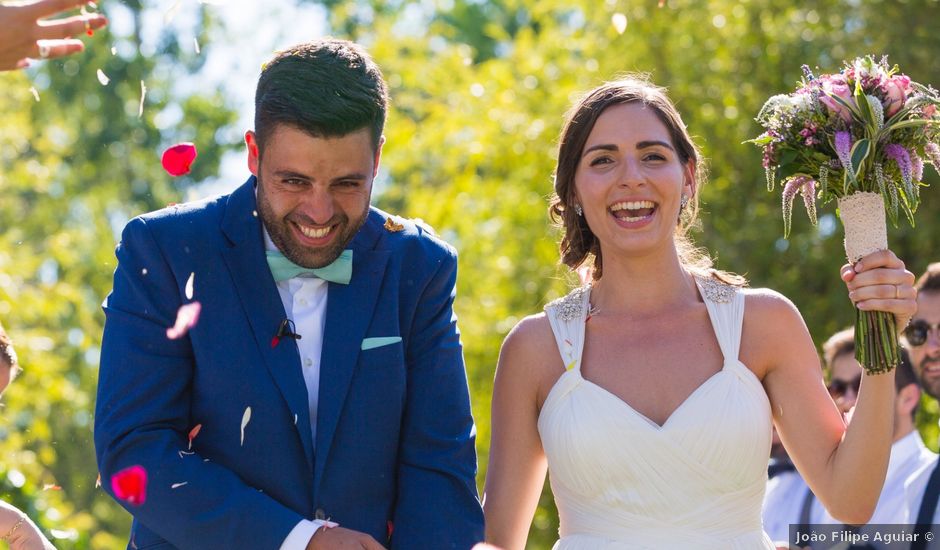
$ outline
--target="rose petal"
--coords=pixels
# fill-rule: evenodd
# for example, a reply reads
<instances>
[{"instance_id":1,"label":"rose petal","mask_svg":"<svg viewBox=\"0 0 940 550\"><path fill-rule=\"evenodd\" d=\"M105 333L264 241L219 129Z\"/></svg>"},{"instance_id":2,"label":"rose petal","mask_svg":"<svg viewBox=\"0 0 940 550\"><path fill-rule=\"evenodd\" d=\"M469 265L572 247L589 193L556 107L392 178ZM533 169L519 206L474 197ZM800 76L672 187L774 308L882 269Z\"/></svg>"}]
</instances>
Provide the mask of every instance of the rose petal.
<instances>
[{"instance_id":1,"label":"rose petal","mask_svg":"<svg viewBox=\"0 0 940 550\"><path fill-rule=\"evenodd\" d=\"M185 295L188 300L192 300L194 291L194 273L191 273L189 277L185 286Z\"/></svg>"},{"instance_id":2,"label":"rose petal","mask_svg":"<svg viewBox=\"0 0 940 550\"><path fill-rule=\"evenodd\" d=\"M189 483L187 482L182 482L178 483L175 483L171 485L171 489L175 489L186 485Z\"/></svg>"},{"instance_id":3,"label":"rose petal","mask_svg":"<svg viewBox=\"0 0 940 550\"><path fill-rule=\"evenodd\" d=\"M125 501L134 506L139 506L145 503L146 497L147 473L143 466L137 465L133 465L118 472L111 478L111 484L112 490L117 498Z\"/></svg>"},{"instance_id":4,"label":"rose petal","mask_svg":"<svg viewBox=\"0 0 940 550\"><path fill-rule=\"evenodd\" d=\"M202 427L202 424L198 424L192 428L188 435L189 445L189 450L191 450L193 441L200 431Z\"/></svg>"},{"instance_id":5,"label":"rose petal","mask_svg":"<svg viewBox=\"0 0 940 550\"><path fill-rule=\"evenodd\" d=\"M628 21L626 16L622 13L614 13L611 19L613 26L618 34L623 34L627 27Z\"/></svg>"},{"instance_id":6,"label":"rose petal","mask_svg":"<svg viewBox=\"0 0 940 550\"><path fill-rule=\"evenodd\" d=\"M97 77L101 85L104 86L108 85L110 81L109 77L100 69L98 69L97 72Z\"/></svg>"},{"instance_id":7,"label":"rose petal","mask_svg":"<svg viewBox=\"0 0 940 550\"><path fill-rule=\"evenodd\" d=\"M201 310L201 304L197 301L182 305L179 309L174 326L167 329L166 334L167 338L172 340L180 338L186 334L189 330L197 324Z\"/></svg>"},{"instance_id":8,"label":"rose petal","mask_svg":"<svg viewBox=\"0 0 940 550\"><path fill-rule=\"evenodd\" d=\"M170 147L163 153L161 162L164 169L172 176L181 176L190 172L190 168L192 164L197 156L197 151L195 145L190 142L183 142Z\"/></svg>"},{"instance_id":9,"label":"rose petal","mask_svg":"<svg viewBox=\"0 0 940 550\"><path fill-rule=\"evenodd\" d=\"M140 83L141 92L138 113L138 118L142 117L147 89L145 84L143 80L141 80Z\"/></svg>"},{"instance_id":10,"label":"rose petal","mask_svg":"<svg viewBox=\"0 0 940 550\"><path fill-rule=\"evenodd\" d=\"M244 439L244 434L245 428L249 422L251 417L251 408L250 406L245 409L241 423L241 444L243 447Z\"/></svg>"}]
</instances>

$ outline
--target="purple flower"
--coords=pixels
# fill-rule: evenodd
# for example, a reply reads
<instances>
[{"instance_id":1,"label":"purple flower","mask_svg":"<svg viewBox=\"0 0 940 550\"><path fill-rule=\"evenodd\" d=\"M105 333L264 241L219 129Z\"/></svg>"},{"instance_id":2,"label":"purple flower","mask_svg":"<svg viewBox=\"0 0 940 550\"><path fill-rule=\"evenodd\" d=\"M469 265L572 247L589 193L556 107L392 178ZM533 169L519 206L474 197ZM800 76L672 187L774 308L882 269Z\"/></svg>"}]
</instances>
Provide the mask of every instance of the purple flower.
<instances>
[{"instance_id":1,"label":"purple flower","mask_svg":"<svg viewBox=\"0 0 940 550\"><path fill-rule=\"evenodd\" d=\"M893 143L885 146L884 151L886 156L896 162L901 173L903 181L908 187L912 181L913 169L912 161L908 151L903 146Z\"/></svg>"},{"instance_id":2,"label":"purple flower","mask_svg":"<svg viewBox=\"0 0 940 550\"><path fill-rule=\"evenodd\" d=\"M852 142L850 133L846 131L836 131L834 140L836 152L843 168L847 170L851 170L851 152Z\"/></svg>"},{"instance_id":3,"label":"purple flower","mask_svg":"<svg viewBox=\"0 0 940 550\"><path fill-rule=\"evenodd\" d=\"M924 152L928 159L934 166L940 172L940 145L932 142L927 144L924 148Z\"/></svg>"},{"instance_id":4,"label":"purple flower","mask_svg":"<svg viewBox=\"0 0 940 550\"><path fill-rule=\"evenodd\" d=\"M922 181L923 177L923 171L924 165L923 160L920 156L915 153L911 153L912 171L913 179L918 182Z\"/></svg>"},{"instance_id":5,"label":"purple flower","mask_svg":"<svg viewBox=\"0 0 940 550\"><path fill-rule=\"evenodd\" d=\"M801 189L805 208L811 221L814 225L817 223L816 208L816 181L809 177L805 178Z\"/></svg>"}]
</instances>

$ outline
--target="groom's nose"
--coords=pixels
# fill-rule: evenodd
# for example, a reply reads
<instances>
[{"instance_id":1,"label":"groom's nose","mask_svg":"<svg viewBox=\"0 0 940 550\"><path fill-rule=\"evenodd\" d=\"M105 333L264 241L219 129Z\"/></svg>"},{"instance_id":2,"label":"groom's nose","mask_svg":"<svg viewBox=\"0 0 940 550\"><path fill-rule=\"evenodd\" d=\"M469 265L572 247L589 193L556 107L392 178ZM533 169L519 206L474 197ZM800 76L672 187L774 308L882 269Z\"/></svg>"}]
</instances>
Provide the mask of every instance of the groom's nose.
<instances>
[{"instance_id":1,"label":"groom's nose","mask_svg":"<svg viewBox=\"0 0 940 550\"><path fill-rule=\"evenodd\" d=\"M325 224L332 220L335 212L334 203L334 199L327 186L313 185L309 191L304 196L301 212L317 224Z\"/></svg>"}]
</instances>

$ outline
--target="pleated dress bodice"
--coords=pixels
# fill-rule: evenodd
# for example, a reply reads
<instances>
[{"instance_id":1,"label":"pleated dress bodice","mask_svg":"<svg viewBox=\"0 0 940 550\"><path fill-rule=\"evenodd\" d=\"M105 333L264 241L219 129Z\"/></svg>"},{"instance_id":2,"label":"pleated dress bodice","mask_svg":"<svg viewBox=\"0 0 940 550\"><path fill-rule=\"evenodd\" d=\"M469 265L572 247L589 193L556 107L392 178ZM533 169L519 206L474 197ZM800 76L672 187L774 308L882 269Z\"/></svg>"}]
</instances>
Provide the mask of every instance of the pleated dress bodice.
<instances>
[{"instance_id":1,"label":"pleated dress bodice","mask_svg":"<svg viewBox=\"0 0 940 550\"><path fill-rule=\"evenodd\" d=\"M566 369L549 393L539 415L538 428L549 465L550 480L560 518L560 537L555 550L723 549L774 549L762 528L761 511L771 439L772 420L769 401L760 380L738 359L745 297L739 290L709 281L698 281L724 360L723 367L694 391L660 427L617 396L581 376L581 362L591 286L582 287L545 307Z\"/></svg>"}]
</instances>

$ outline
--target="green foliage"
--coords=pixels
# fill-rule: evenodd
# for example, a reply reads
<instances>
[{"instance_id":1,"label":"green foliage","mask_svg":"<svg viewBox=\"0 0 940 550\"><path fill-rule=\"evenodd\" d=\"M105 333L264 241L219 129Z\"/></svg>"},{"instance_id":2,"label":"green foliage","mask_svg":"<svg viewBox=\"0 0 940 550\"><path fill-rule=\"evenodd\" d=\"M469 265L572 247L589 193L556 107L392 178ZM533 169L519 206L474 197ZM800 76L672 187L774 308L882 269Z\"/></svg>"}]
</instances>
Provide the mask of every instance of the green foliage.
<instances>
[{"instance_id":1,"label":"green foliage","mask_svg":"<svg viewBox=\"0 0 940 550\"><path fill-rule=\"evenodd\" d=\"M574 278L558 265L558 231L550 227L546 214L561 118L575 96L626 71L644 71L669 90L711 165L710 183L702 189L703 217L699 242L713 252L721 268L746 274L754 286L769 286L786 294L799 306L817 343L854 321L854 313L837 273L844 257L839 224L833 212L822 212L817 229L798 217L790 240L779 237L780 196L767 193L759 152L742 140L759 132L753 119L768 96L791 90L804 63L827 72L837 70L845 57L886 53L916 80L927 82L940 72L940 37L927 22L940 20L940 5L930 0L853 2L826 0L805 5L782 0L669 0L661 9L656 1L516 0L426 2L324 0L334 35L359 40L368 47L389 81L393 102L382 169L387 184L377 203L395 213L424 219L460 251L457 311L462 332L478 431L481 488L486 469L490 435L490 394L500 343L514 324L572 286ZM28 511L47 529L75 530L75 541L58 540L61 548L120 548L126 539L128 516L96 489L91 424L102 319L99 305L110 287L116 229L130 216L178 200L184 188L216 173L220 156L229 145L216 139L235 120L218 92L182 96L171 87L170 74L198 69L200 58L187 57L168 36L157 55L110 56L105 36L96 36L83 56L48 64L31 76L43 100L36 104L23 73L0 75L0 290L0 316L16 342L26 372L6 391L0 434L0 495ZM928 174L916 230L905 226L891 232L891 245L916 274L940 253L940 207L935 174ZM197 141L200 155L191 175L174 181L159 169L158 154L173 141ZM550 548L557 535L557 514L546 488L532 526L529 548ZM919 420L929 445L936 447L937 403L927 402ZM183 112L178 126L159 127L156 113L176 106ZM136 118L141 78L150 90L143 118ZM611 21L616 12L624 15L628 25L621 35ZM94 75L101 67L112 82L103 88ZM123 6L139 17L141 4L126 1ZM46 483L60 485L63 490L41 490ZM139 36L121 38L137 45Z\"/></svg>"},{"instance_id":2,"label":"green foliage","mask_svg":"<svg viewBox=\"0 0 940 550\"><path fill-rule=\"evenodd\" d=\"M138 53L143 29L137 25L130 36L115 36L106 30L86 39L88 50L78 56L47 62L31 72L0 73L0 109L5 120L0 130L0 315L15 344L24 371L4 394L0 435L0 496L29 513L59 548L125 548L131 517L95 486L97 475L92 434L98 356L103 320L100 304L110 289L116 233L131 216L179 201L183 187L217 172L220 155L231 145L217 142L215 130L233 124L235 116L218 93L182 95L174 90L171 75L182 61L169 47L145 57ZM183 139L198 142L200 155L192 175L175 183L159 166L164 146ZM158 128L154 121L162 110L177 104L184 122L178 127ZM149 91L142 116L138 117L142 79ZM132 45L113 56L109 45L122 43ZM100 68L111 80L103 86L95 74ZM39 92L38 103L30 92L31 85ZM113 3L101 3L106 14ZM141 10L131 2L123 7Z\"/></svg>"}]
</instances>

